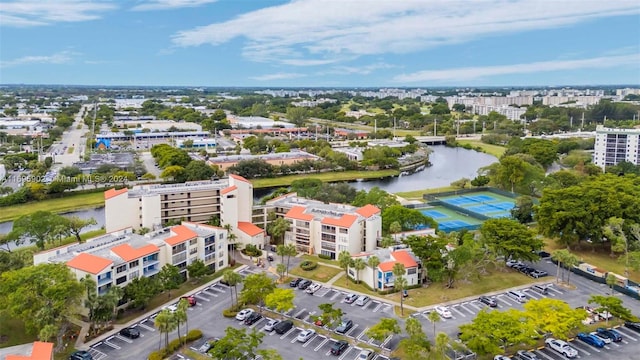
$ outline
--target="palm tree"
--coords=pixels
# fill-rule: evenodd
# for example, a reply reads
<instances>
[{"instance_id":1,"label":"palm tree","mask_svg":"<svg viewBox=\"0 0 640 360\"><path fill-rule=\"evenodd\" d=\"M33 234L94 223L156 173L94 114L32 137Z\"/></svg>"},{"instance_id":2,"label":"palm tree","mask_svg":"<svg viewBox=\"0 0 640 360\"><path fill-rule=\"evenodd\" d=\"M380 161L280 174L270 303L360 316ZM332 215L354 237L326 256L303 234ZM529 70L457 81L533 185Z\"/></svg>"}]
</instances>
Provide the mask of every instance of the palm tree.
<instances>
[{"instance_id":1,"label":"palm tree","mask_svg":"<svg viewBox=\"0 0 640 360\"><path fill-rule=\"evenodd\" d=\"M396 244L396 242L394 238L389 235L385 235L381 240L381 247L383 248L387 248L392 246Z\"/></svg>"},{"instance_id":2,"label":"palm tree","mask_svg":"<svg viewBox=\"0 0 640 360\"><path fill-rule=\"evenodd\" d=\"M439 332L435 338L434 345L431 350L429 354L429 359L436 360L443 360L448 358L446 354L450 343L451 342L449 337L446 333Z\"/></svg>"},{"instance_id":3,"label":"palm tree","mask_svg":"<svg viewBox=\"0 0 640 360\"><path fill-rule=\"evenodd\" d=\"M557 271L556 278L557 278L556 282L559 283L560 281L560 273L561 265L564 261L568 252L569 251L562 249L564 250L557 250L553 252L551 256L552 260L556 261L557 263Z\"/></svg>"},{"instance_id":4,"label":"palm tree","mask_svg":"<svg viewBox=\"0 0 640 360\"><path fill-rule=\"evenodd\" d=\"M232 228L231 224L225 224L223 229L227 230L227 238L228 242L231 247L232 255L232 257L235 261L235 241L238 237L232 232Z\"/></svg>"},{"instance_id":5,"label":"palm tree","mask_svg":"<svg viewBox=\"0 0 640 360\"><path fill-rule=\"evenodd\" d=\"M233 295L234 290L235 290L236 305L238 303L237 286L237 284L241 283L243 279L241 275L229 269L224 272L223 278L227 284L231 287L233 287L233 289L230 289L231 297L231 304L232 308L234 306Z\"/></svg>"},{"instance_id":6,"label":"palm tree","mask_svg":"<svg viewBox=\"0 0 640 360\"><path fill-rule=\"evenodd\" d=\"M284 263L284 258L287 254L287 250L285 246L286 245L277 245L276 250L276 254L280 256L281 256L281 263L285 264Z\"/></svg>"},{"instance_id":7,"label":"palm tree","mask_svg":"<svg viewBox=\"0 0 640 360\"><path fill-rule=\"evenodd\" d=\"M567 268L568 272L567 277L567 284L570 284L570 276L572 271L570 270L575 266L576 266L580 263L580 259L575 255L572 253L568 253L568 255L564 263Z\"/></svg>"},{"instance_id":8,"label":"palm tree","mask_svg":"<svg viewBox=\"0 0 640 360\"><path fill-rule=\"evenodd\" d=\"M182 339L180 335L180 325L183 321L186 326L186 333L188 333L188 320L187 311L189 304L187 300L183 298L178 302L177 309L174 313L174 316L177 323L178 339L182 345ZM186 336L185 339L186 342Z\"/></svg>"},{"instance_id":9,"label":"palm tree","mask_svg":"<svg viewBox=\"0 0 640 360\"><path fill-rule=\"evenodd\" d=\"M372 276L373 280L372 285L374 289L374 291L377 291L378 287L376 285L376 274L377 268L380 263L380 259L376 256L374 255L370 257L369 258L367 262L368 266L370 266L372 270Z\"/></svg>"},{"instance_id":10,"label":"palm tree","mask_svg":"<svg viewBox=\"0 0 640 360\"><path fill-rule=\"evenodd\" d=\"M287 257L286 269L287 273L288 276L288 274L290 259L291 256L295 256L297 254L297 250L294 244L287 244L289 245L285 245L285 254Z\"/></svg>"},{"instance_id":11,"label":"palm tree","mask_svg":"<svg viewBox=\"0 0 640 360\"><path fill-rule=\"evenodd\" d=\"M154 321L154 325L159 329L160 337L159 350L162 346L162 334L165 333L165 343L167 347L169 341L168 337L169 333L175 329L176 324L174 316L168 309L164 309L157 315Z\"/></svg>"},{"instance_id":12,"label":"palm tree","mask_svg":"<svg viewBox=\"0 0 640 360\"><path fill-rule=\"evenodd\" d=\"M400 291L400 295L401 313L402 317L404 315L403 308L404 292L404 288L409 284L404 276L406 271L404 264L400 263L395 263L392 269L392 272L395 278L394 283L394 288L401 290Z\"/></svg>"},{"instance_id":13,"label":"palm tree","mask_svg":"<svg viewBox=\"0 0 640 360\"><path fill-rule=\"evenodd\" d=\"M366 262L361 258L359 257L354 260L352 265L354 269L356 272L356 282L359 283L360 283L359 274L359 272L365 268L366 266Z\"/></svg>"},{"instance_id":14,"label":"palm tree","mask_svg":"<svg viewBox=\"0 0 640 360\"><path fill-rule=\"evenodd\" d=\"M441 321L441 317L439 315L436 311L432 311L428 313L427 318L428 320L432 322L433 326L433 332L434 340L436 337L436 323L440 321Z\"/></svg>"},{"instance_id":15,"label":"palm tree","mask_svg":"<svg viewBox=\"0 0 640 360\"><path fill-rule=\"evenodd\" d=\"M348 278L348 269L352 262L351 254L347 251L343 251L339 253L338 257L338 261L341 268L345 270L345 274Z\"/></svg>"}]
</instances>

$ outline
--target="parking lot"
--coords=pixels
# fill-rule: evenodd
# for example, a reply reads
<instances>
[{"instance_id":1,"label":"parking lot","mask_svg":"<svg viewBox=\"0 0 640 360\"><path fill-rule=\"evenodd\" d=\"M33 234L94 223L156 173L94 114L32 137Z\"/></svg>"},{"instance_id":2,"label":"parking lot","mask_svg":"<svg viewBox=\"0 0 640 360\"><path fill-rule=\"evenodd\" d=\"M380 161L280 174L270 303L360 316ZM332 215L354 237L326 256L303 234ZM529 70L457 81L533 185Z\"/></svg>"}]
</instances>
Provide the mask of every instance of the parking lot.
<instances>
[{"instance_id":1,"label":"parking lot","mask_svg":"<svg viewBox=\"0 0 640 360\"><path fill-rule=\"evenodd\" d=\"M355 359L362 347L389 350L395 349L402 337L393 335L379 344L364 334L383 317L394 317L392 304L371 300L362 306L345 303L346 291L323 286L312 295L295 288L294 308L278 316L299 320L298 326L283 334L265 332L262 348L274 348L286 359L320 359L335 358L341 360ZM225 285L215 282L193 294L197 301L196 305L188 309L189 329L202 329L204 338L192 345L196 350L207 338L224 336L224 331L229 325L238 328L247 327L241 321L222 317L222 310L230 306L231 301L229 288ZM154 314L132 325L140 331L141 337L133 340L114 334L89 349L95 359L145 359L151 351L158 349L160 342L160 334L154 327ZM313 324L312 316L321 314L318 304L333 303L335 308L340 308L345 313L343 317L353 321L353 326L345 334L352 344L340 356L331 356L330 349L334 342L333 329L327 329L330 335L316 334L305 343L296 342L296 336L306 328L319 329ZM572 290L557 286L553 277L546 278L549 289L546 296L528 288L522 290L529 300L547 297L565 300L573 307L586 305L590 294L608 294L607 287L573 275L572 281L578 289ZM595 359L635 359L640 348L640 335L626 328L620 328L623 342L608 344L604 349L596 349L578 340L571 343L578 350L580 358ZM443 319L436 324L436 330L446 332L453 338L457 337L458 327L473 320L479 311L488 307L475 299L448 304L452 317L448 319ZM499 305L494 311L501 311L511 308L523 309L521 304L501 293L492 295ZM431 308L413 315L423 323L423 328L430 338L433 325L427 318ZM559 360L563 357L548 348L534 350L540 359ZM640 303L623 295L619 295L634 314L640 314ZM270 316L265 312L265 317L249 327L262 331ZM543 260L535 266L541 268L554 275L554 265ZM261 272L261 268L251 267L238 272L243 276ZM174 340L178 333L174 331L169 337ZM183 335L186 329L184 324L180 330ZM377 359L385 360L385 356L377 355ZM289 283L280 286L289 288Z\"/></svg>"}]
</instances>

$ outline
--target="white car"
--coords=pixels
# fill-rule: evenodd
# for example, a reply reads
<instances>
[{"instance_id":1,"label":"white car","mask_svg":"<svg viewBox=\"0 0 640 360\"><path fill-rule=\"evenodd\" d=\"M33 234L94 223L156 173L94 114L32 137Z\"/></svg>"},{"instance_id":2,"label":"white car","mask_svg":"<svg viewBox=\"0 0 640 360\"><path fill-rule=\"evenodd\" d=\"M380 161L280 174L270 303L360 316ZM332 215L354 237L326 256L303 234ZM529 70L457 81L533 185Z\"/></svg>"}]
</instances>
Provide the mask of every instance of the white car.
<instances>
[{"instance_id":1,"label":"white car","mask_svg":"<svg viewBox=\"0 0 640 360\"><path fill-rule=\"evenodd\" d=\"M272 332L277 324L281 322L281 320L276 319L272 319L267 322L268 323L264 326L264 330L268 332Z\"/></svg>"},{"instance_id":2,"label":"white car","mask_svg":"<svg viewBox=\"0 0 640 360\"><path fill-rule=\"evenodd\" d=\"M247 318L255 311L251 309L244 309L237 313L236 317L236 320L244 321Z\"/></svg>"},{"instance_id":3,"label":"white car","mask_svg":"<svg viewBox=\"0 0 640 360\"><path fill-rule=\"evenodd\" d=\"M168 310L172 313L176 312L178 308L177 309L177 305L173 304L175 305L171 305L163 307L163 310Z\"/></svg>"},{"instance_id":4,"label":"white car","mask_svg":"<svg viewBox=\"0 0 640 360\"><path fill-rule=\"evenodd\" d=\"M507 356L503 355L497 355L492 359L495 360L510 360L512 359Z\"/></svg>"},{"instance_id":5,"label":"white car","mask_svg":"<svg viewBox=\"0 0 640 360\"><path fill-rule=\"evenodd\" d=\"M609 344L612 342L611 339L607 337L600 333L596 332L591 332L590 334L602 340L605 344Z\"/></svg>"},{"instance_id":6,"label":"white car","mask_svg":"<svg viewBox=\"0 0 640 360\"><path fill-rule=\"evenodd\" d=\"M370 299L368 296L364 295L361 296L356 299L355 304L359 306L364 306Z\"/></svg>"},{"instance_id":7,"label":"white car","mask_svg":"<svg viewBox=\"0 0 640 360\"><path fill-rule=\"evenodd\" d=\"M376 355L375 352L366 349L361 351L355 360L373 360Z\"/></svg>"},{"instance_id":8,"label":"white car","mask_svg":"<svg viewBox=\"0 0 640 360\"><path fill-rule=\"evenodd\" d=\"M553 338L546 338L545 343L548 347L561 354L568 358L575 358L578 354L577 350L572 347L565 341Z\"/></svg>"},{"instance_id":9,"label":"white car","mask_svg":"<svg viewBox=\"0 0 640 360\"><path fill-rule=\"evenodd\" d=\"M312 329L308 329L303 331L302 331L296 338L298 342L304 343L311 339L316 333L316 331Z\"/></svg>"},{"instance_id":10,"label":"white car","mask_svg":"<svg viewBox=\"0 0 640 360\"><path fill-rule=\"evenodd\" d=\"M322 285L318 283L314 283L308 287L305 291L309 294L313 294L317 291L322 287Z\"/></svg>"},{"instance_id":11,"label":"white car","mask_svg":"<svg viewBox=\"0 0 640 360\"><path fill-rule=\"evenodd\" d=\"M450 311L447 307L443 306L436 306L434 309L441 317L447 319L452 318L452 315Z\"/></svg>"}]
</instances>

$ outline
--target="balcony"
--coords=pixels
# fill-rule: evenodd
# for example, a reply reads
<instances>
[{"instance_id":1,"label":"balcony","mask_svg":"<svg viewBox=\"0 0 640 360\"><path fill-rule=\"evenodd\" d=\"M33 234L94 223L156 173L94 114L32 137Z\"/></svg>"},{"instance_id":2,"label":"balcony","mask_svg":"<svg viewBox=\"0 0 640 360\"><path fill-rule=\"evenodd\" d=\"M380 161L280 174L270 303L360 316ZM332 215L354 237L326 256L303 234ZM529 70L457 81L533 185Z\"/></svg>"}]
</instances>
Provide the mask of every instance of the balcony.
<instances>
[{"instance_id":1,"label":"balcony","mask_svg":"<svg viewBox=\"0 0 640 360\"><path fill-rule=\"evenodd\" d=\"M113 281L111 277L112 276L107 276L109 277L98 277L97 286L99 287L103 286L107 284L111 284Z\"/></svg>"},{"instance_id":2,"label":"balcony","mask_svg":"<svg viewBox=\"0 0 640 360\"><path fill-rule=\"evenodd\" d=\"M150 277L157 274L160 270L159 267L155 266L150 266L152 267L145 268L143 271L143 276L146 277Z\"/></svg>"}]
</instances>

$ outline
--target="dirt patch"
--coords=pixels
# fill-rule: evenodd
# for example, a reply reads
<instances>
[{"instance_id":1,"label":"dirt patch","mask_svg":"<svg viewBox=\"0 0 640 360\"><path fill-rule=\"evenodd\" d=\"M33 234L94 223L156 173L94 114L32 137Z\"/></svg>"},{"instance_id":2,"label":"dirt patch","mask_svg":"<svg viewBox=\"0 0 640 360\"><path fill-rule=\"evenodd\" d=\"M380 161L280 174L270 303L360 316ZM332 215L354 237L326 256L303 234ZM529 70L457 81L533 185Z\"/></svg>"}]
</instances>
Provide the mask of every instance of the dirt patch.
<instances>
[{"instance_id":1,"label":"dirt patch","mask_svg":"<svg viewBox=\"0 0 640 360\"><path fill-rule=\"evenodd\" d=\"M0 335L0 344L6 343L9 339L10 338L6 335Z\"/></svg>"}]
</instances>

